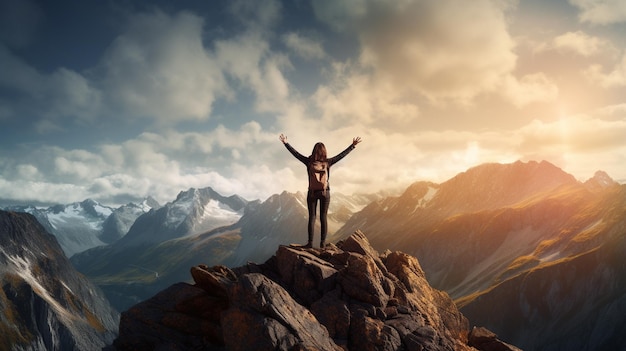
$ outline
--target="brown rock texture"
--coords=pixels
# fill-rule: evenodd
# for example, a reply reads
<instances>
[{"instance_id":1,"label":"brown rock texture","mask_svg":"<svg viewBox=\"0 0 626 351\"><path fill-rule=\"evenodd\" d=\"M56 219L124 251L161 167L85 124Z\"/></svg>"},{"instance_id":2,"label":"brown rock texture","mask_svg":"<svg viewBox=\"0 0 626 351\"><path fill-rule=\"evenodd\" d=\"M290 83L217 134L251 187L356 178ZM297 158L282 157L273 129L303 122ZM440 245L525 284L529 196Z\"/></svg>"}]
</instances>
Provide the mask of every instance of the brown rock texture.
<instances>
[{"instance_id":1,"label":"brown rock texture","mask_svg":"<svg viewBox=\"0 0 626 351\"><path fill-rule=\"evenodd\" d=\"M113 347L119 350L152 350L157 349L180 350L371 350L475 350L468 343L469 324L447 294L430 287L416 258L400 252L387 252L381 255L371 247L365 235L358 231L345 240L321 250L287 246L280 246L275 255L263 264L250 264L232 269L222 266L209 267L201 265L190 268L195 285L183 283L176 284L123 313L120 324L120 334ZM500 342L495 337L487 342Z\"/></svg>"},{"instance_id":2,"label":"brown rock texture","mask_svg":"<svg viewBox=\"0 0 626 351\"><path fill-rule=\"evenodd\" d=\"M469 335L469 345L473 346L481 350L486 351L520 351L520 349L512 345L510 345L498 339L497 335L489 330L483 327L474 327Z\"/></svg>"}]
</instances>

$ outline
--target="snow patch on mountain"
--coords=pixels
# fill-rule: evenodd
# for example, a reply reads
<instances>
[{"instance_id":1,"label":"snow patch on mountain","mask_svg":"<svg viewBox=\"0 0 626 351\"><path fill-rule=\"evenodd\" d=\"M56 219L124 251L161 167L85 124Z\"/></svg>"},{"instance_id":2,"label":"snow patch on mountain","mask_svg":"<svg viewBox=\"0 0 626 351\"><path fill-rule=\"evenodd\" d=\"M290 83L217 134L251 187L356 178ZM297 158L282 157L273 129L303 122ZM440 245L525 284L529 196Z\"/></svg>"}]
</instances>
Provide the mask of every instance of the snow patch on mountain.
<instances>
[{"instance_id":1,"label":"snow patch on mountain","mask_svg":"<svg viewBox=\"0 0 626 351\"><path fill-rule=\"evenodd\" d=\"M200 220L202 221L210 219L227 222L231 222L233 223L240 219L243 214L243 209L236 211L224 204L212 198L204 207L204 211L202 215Z\"/></svg>"},{"instance_id":2,"label":"snow patch on mountain","mask_svg":"<svg viewBox=\"0 0 626 351\"><path fill-rule=\"evenodd\" d=\"M59 212L52 212L48 213L47 218L54 229L62 230L64 226L75 224L84 224L90 228L97 231L102 229L103 220L107 218L113 212L110 208L99 205L93 207L97 214L97 216L89 215L79 203L64 206Z\"/></svg>"},{"instance_id":3,"label":"snow patch on mountain","mask_svg":"<svg viewBox=\"0 0 626 351\"><path fill-rule=\"evenodd\" d=\"M193 205L193 201L177 201L171 204L168 209L167 214L167 218L165 222L165 226L169 228L175 228L179 226L187 217L191 211Z\"/></svg>"},{"instance_id":4,"label":"snow patch on mountain","mask_svg":"<svg viewBox=\"0 0 626 351\"><path fill-rule=\"evenodd\" d=\"M429 186L427 191L426 194L416 201L416 203L415 207L411 213L415 213L418 209L426 207L426 206L435 196L438 192L438 189L434 187L430 186Z\"/></svg>"},{"instance_id":5,"label":"snow patch on mountain","mask_svg":"<svg viewBox=\"0 0 626 351\"><path fill-rule=\"evenodd\" d=\"M16 274L32 287L33 290L49 304L50 304L57 313L59 317L63 318L63 321L67 323L73 319L73 315L62 306L59 303L45 287L39 283L39 282L32 272L32 265L26 257L22 257L10 254L5 251L0 246L0 251L4 257L8 258L8 267L4 268Z\"/></svg>"}]
</instances>

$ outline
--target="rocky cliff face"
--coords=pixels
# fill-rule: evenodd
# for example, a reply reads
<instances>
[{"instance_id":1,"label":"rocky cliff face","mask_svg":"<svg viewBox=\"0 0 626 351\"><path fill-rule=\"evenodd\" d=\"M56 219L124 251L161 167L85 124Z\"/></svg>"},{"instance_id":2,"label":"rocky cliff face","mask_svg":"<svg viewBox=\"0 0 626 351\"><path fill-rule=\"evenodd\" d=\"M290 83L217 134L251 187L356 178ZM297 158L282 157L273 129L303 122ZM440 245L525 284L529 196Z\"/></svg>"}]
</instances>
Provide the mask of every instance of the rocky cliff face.
<instances>
[{"instance_id":1,"label":"rocky cliff face","mask_svg":"<svg viewBox=\"0 0 626 351\"><path fill-rule=\"evenodd\" d=\"M180 283L171 286L150 299L136 305L122 314L119 338L113 343L117 350L190 349L223 350L474 350L468 343L469 322L457 309L448 295L430 287L416 258L400 252L386 252L381 255L371 247L364 234L357 232L348 238L323 250L286 246L280 246L273 257L262 264L249 264L231 270L223 266L208 267L201 264L190 269L195 285ZM499 350L515 350L515 348L500 341L492 334L480 329L478 333L472 333L472 345L492 347Z\"/></svg>"},{"instance_id":2,"label":"rocky cliff face","mask_svg":"<svg viewBox=\"0 0 626 351\"><path fill-rule=\"evenodd\" d=\"M117 333L118 313L112 309L103 294L83 276L73 268L53 235L46 232L31 214L0 211L0 350L97 350L112 342Z\"/></svg>"}]
</instances>

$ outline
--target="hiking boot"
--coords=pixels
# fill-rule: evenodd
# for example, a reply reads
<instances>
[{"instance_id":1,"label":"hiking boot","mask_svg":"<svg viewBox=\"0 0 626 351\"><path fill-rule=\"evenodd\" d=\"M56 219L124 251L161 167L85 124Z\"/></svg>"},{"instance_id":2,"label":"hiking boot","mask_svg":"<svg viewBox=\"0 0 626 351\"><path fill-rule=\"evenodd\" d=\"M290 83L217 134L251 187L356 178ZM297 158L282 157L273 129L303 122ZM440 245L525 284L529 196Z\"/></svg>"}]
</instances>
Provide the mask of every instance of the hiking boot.
<instances>
[{"instance_id":1,"label":"hiking boot","mask_svg":"<svg viewBox=\"0 0 626 351\"><path fill-rule=\"evenodd\" d=\"M312 243L311 242L307 243L307 244L302 247L304 248L312 248Z\"/></svg>"},{"instance_id":2,"label":"hiking boot","mask_svg":"<svg viewBox=\"0 0 626 351\"><path fill-rule=\"evenodd\" d=\"M323 241L321 242L320 243L320 248L323 249L327 246L326 245L324 241Z\"/></svg>"}]
</instances>

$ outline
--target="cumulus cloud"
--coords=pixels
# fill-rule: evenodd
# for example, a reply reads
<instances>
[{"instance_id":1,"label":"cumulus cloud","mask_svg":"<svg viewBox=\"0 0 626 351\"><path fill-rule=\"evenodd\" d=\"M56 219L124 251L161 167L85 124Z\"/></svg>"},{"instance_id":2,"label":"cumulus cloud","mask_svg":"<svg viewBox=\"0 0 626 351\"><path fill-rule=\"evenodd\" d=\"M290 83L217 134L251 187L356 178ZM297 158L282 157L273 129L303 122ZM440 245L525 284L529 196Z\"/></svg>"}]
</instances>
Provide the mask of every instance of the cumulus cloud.
<instances>
[{"instance_id":1,"label":"cumulus cloud","mask_svg":"<svg viewBox=\"0 0 626 351\"><path fill-rule=\"evenodd\" d=\"M472 98L483 90L492 90L499 77L513 69L516 58L512 51L514 44L507 31L502 10L487 1L474 2L471 6L456 6L453 0L440 4L424 1L416 1L404 6L397 5L385 17L368 19L368 22L379 24L364 29L362 59L365 63L374 65L382 75L387 77L398 86L419 91L432 98L446 97L463 100ZM378 13L372 12L372 16L378 17Z\"/></svg>"},{"instance_id":2,"label":"cumulus cloud","mask_svg":"<svg viewBox=\"0 0 626 351\"><path fill-rule=\"evenodd\" d=\"M41 174L38 169L34 165L30 164L21 164L19 165L18 165L16 170L18 175L21 179L34 180L41 177Z\"/></svg>"},{"instance_id":3,"label":"cumulus cloud","mask_svg":"<svg viewBox=\"0 0 626 351\"><path fill-rule=\"evenodd\" d=\"M408 100L402 100L398 95L395 87L378 82L370 75L357 72L342 65L337 65L334 70L333 79L326 85L320 86L313 96L313 101L321 113L322 123L328 128L336 128L352 126L361 124L370 127L376 127L387 130L396 128L400 125L405 124L419 116L419 108L417 104Z\"/></svg>"},{"instance_id":4,"label":"cumulus cloud","mask_svg":"<svg viewBox=\"0 0 626 351\"><path fill-rule=\"evenodd\" d=\"M585 72L586 76L593 81L597 83L601 86L607 88L621 87L626 86L626 54L624 54L619 62L610 70L606 72L602 65L596 64L590 66Z\"/></svg>"},{"instance_id":5,"label":"cumulus cloud","mask_svg":"<svg viewBox=\"0 0 626 351\"><path fill-rule=\"evenodd\" d=\"M219 99L234 101L239 91L252 91L256 99L256 109L261 112L276 112L284 108L290 96L290 85L282 72L293 67L285 54L271 52L264 32L259 26L269 26L278 16L280 5L274 1L266 1L276 6L261 10L247 2L232 2L233 8L246 8L246 21L259 24L229 38L223 38L205 47L204 19L194 14L185 11L174 14L168 14L159 10L129 15L126 29L113 40L96 66L83 73L61 67L49 73L39 72L0 43L0 64L4 68L0 78L0 86L15 93L15 98L0 109L0 118L15 118L23 116L34 116L34 126L41 132L63 131L63 123L69 121L94 121L96 117L124 119L142 119L166 126L186 121L203 121L210 118L215 102ZM313 46L312 41L303 40L300 49ZM237 83L232 88L228 79Z\"/></svg>"},{"instance_id":6,"label":"cumulus cloud","mask_svg":"<svg viewBox=\"0 0 626 351\"><path fill-rule=\"evenodd\" d=\"M571 4L579 8L580 12L579 15L579 19L581 22L585 22L593 24L604 25L626 21L626 3L621 0L568 0Z\"/></svg>"},{"instance_id":7,"label":"cumulus cloud","mask_svg":"<svg viewBox=\"0 0 626 351\"><path fill-rule=\"evenodd\" d=\"M0 66L4 67L0 78L0 87L14 94L12 99L3 112L6 118L21 118L35 116L38 120L47 119L50 127L56 121L64 119L79 121L92 120L101 105L101 99L100 92L81 74L72 70L64 68L59 68L48 74L40 72L27 64L0 43ZM43 128L44 131L51 128Z\"/></svg>"},{"instance_id":8,"label":"cumulus cloud","mask_svg":"<svg viewBox=\"0 0 626 351\"><path fill-rule=\"evenodd\" d=\"M217 58L226 73L235 79L238 87L244 91L252 91L256 97L255 106L258 112L275 112L282 111L289 102L290 92L290 84L283 74L283 70L292 68L291 64L287 57L278 53L274 53L270 51L269 43L256 33L248 32L235 38L217 41L215 45Z\"/></svg>"},{"instance_id":9,"label":"cumulus cloud","mask_svg":"<svg viewBox=\"0 0 626 351\"><path fill-rule=\"evenodd\" d=\"M373 72L376 84L388 84L396 89L396 99L404 99L409 95L421 94L431 100L450 100L465 104L484 93L499 93L502 85L511 85L511 80L518 79L512 74L516 67L515 42L507 30L506 12L509 8L507 2L490 1L486 0L474 2L469 6L464 1L450 0L434 2L421 0L388 3L360 0L349 4L329 1L315 2L314 7L318 16L335 28L342 30L351 30L358 33L361 45L360 65ZM531 81L535 88L540 82L538 74L514 83L523 87ZM528 95L512 100L517 104L535 101ZM551 90L550 84L544 74L541 83L547 83L541 88Z\"/></svg>"},{"instance_id":10,"label":"cumulus cloud","mask_svg":"<svg viewBox=\"0 0 626 351\"><path fill-rule=\"evenodd\" d=\"M567 32L554 38L553 43L554 47L559 50L574 52L587 57L599 54L603 52L611 51L615 50L609 41L602 38L591 36L581 31L574 32Z\"/></svg>"},{"instance_id":11,"label":"cumulus cloud","mask_svg":"<svg viewBox=\"0 0 626 351\"><path fill-rule=\"evenodd\" d=\"M203 120L209 117L215 99L229 91L224 77L213 55L204 47L202 35L203 19L191 13L181 12L172 16L159 11L150 13L138 14L132 18L126 31L116 39L107 50L98 69L103 89L112 105L126 116L155 118L160 122L175 122L183 120Z\"/></svg>"},{"instance_id":12,"label":"cumulus cloud","mask_svg":"<svg viewBox=\"0 0 626 351\"><path fill-rule=\"evenodd\" d=\"M303 36L298 33L292 32L287 34L283 35L283 40L285 44L289 49L293 51L298 55L306 59L322 59L326 57L326 54L320 42L310 38Z\"/></svg>"},{"instance_id":13,"label":"cumulus cloud","mask_svg":"<svg viewBox=\"0 0 626 351\"><path fill-rule=\"evenodd\" d=\"M60 130L64 121L92 121L96 116L112 115L124 118L148 118L160 123L174 123L186 120L203 120L209 118L215 99L231 93L219 66L209 50L204 47L202 37L203 19L190 13L182 12L171 16L159 11L134 15L130 18L128 29L115 39L106 51L100 63L87 75L61 67L49 73L41 73L0 44L0 64L4 68L0 78L0 86L16 93L16 97L2 113L6 117L15 117L19 115L36 116L38 130L45 132Z\"/></svg>"},{"instance_id":14,"label":"cumulus cloud","mask_svg":"<svg viewBox=\"0 0 626 351\"><path fill-rule=\"evenodd\" d=\"M28 150L20 158L30 162L19 163L15 158L4 160L0 164L0 194L22 201L34 200L48 202L67 202L80 201L89 196L109 204L118 199L140 199L150 194L161 202L171 201L179 191L192 187L212 187L225 195L236 194L252 199L263 197L282 190L282 184L272 177L279 167L269 167L274 163L269 162L281 147L276 136L263 131L257 122L251 121L236 129L229 129L222 126L206 132L180 132L172 129L159 133L145 132L134 138L116 144L104 143L96 146L96 150L68 149L52 146L45 146L35 150ZM21 192L10 190L11 186L22 187ZM60 189L74 189L62 195ZM238 159L233 158L233 154L239 154Z\"/></svg>"},{"instance_id":15,"label":"cumulus cloud","mask_svg":"<svg viewBox=\"0 0 626 351\"><path fill-rule=\"evenodd\" d=\"M518 79L509 74L503 81L501 93L509 99L515 106L522 107L532 102L543 101L550 101L555 100L558 96L559 91L558 86L542 73L535 73L526 75Z\"/></svg>"}]
</instances>

